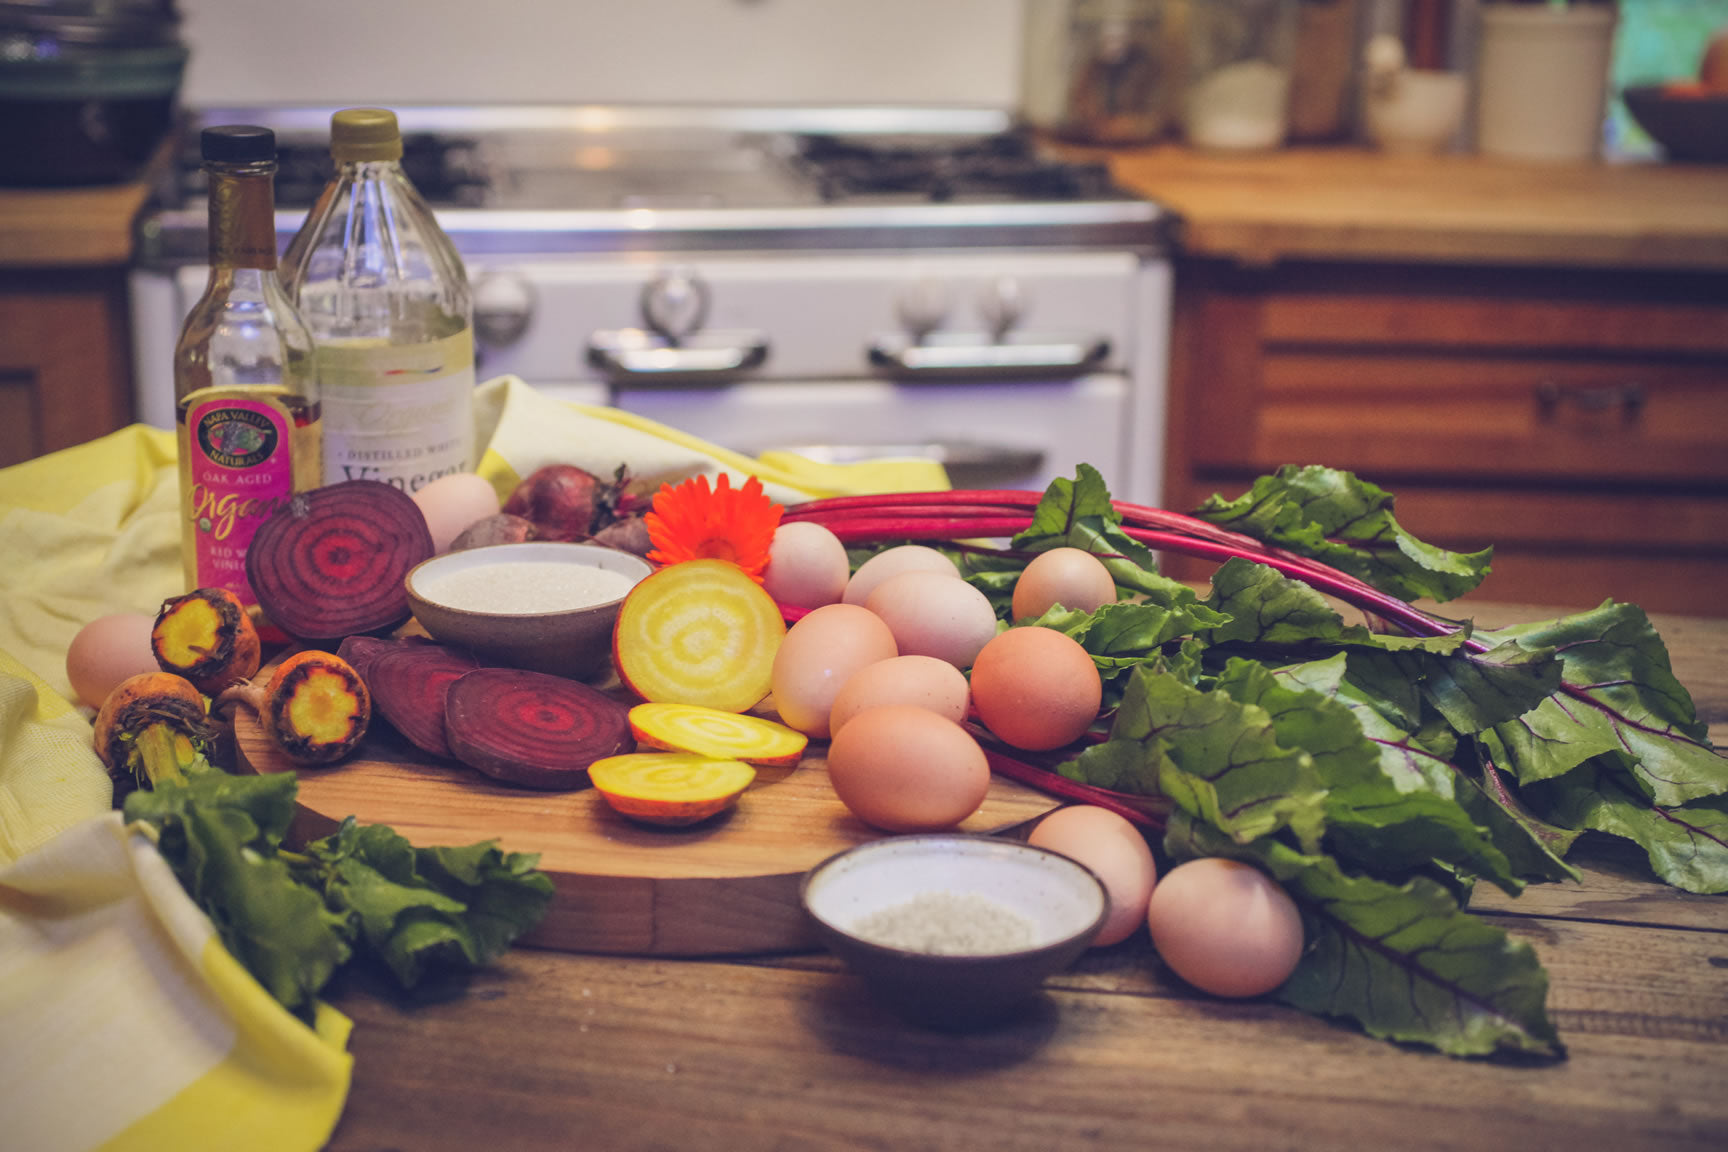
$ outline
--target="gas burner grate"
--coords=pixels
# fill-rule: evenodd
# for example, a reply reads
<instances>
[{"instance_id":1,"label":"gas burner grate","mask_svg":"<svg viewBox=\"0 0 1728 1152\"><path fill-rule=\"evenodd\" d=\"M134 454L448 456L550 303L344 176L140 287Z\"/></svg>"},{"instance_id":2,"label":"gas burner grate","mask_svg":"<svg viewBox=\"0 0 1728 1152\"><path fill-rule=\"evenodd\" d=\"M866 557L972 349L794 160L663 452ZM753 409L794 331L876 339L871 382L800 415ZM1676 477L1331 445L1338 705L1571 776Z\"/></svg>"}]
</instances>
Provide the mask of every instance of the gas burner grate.
<instances>
[{"instance_id":1,"label":"gas burner grate","mask_svg":"<svg viewBox=\"0 0 1728 1152\"><path fill-rule=\"evenodd\" d=\"M472 141L435 134L403 134L403 163L407 177L432 207L473 207L484 203L490 186L476 155L476 145ZM276 206L284 210L310 208L331 177L335 169L327 141L316 142L278 137L277 155L278 169L274 184ZM197 135L191 132L184 170L184 192L190 196L204 196L208 183L197 158Z\"/></svg>"},{"instance_id":2,"label":"gas burner grate","mask_svg":"<svg viewBox=\"0 0 1728 1152\"><path fill-rule=\"evenodd\" d=\"M1106 165L1055 160L1039 154L1033 140L1023 133L1006 133L949 144L912 143L818 135L800 137L796 162L812 180L823 200L830 203L863 198L899 197L938 202L973 199L1076 201L1120 198L1125 194L1113 184Z\"/></svg>"}]
</instances>

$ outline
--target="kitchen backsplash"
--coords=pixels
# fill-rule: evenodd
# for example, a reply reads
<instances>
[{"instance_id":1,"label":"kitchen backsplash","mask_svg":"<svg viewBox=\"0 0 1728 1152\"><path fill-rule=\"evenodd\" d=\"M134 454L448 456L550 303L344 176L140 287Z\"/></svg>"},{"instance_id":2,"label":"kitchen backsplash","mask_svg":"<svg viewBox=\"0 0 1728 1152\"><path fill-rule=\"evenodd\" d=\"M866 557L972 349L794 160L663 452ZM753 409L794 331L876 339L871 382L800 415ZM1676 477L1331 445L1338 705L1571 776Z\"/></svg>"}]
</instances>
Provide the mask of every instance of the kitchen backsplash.
<instances>
[{"instance_id":1,"label":"kitchen backsplash","mask_svg":"<svg viewBox=\"0 0 1728 1152\"><path fill-rule=\"evenodd\" d=\"M806 0L491 0L479 3L429 3L424 0L180 0L186 38L194 50L182 99L192 107L244 103L595 103L684 102L707 104L951 104L1007 107L1017 100L1021 5L1019 0Z\"/></svg>"}]
</instances>

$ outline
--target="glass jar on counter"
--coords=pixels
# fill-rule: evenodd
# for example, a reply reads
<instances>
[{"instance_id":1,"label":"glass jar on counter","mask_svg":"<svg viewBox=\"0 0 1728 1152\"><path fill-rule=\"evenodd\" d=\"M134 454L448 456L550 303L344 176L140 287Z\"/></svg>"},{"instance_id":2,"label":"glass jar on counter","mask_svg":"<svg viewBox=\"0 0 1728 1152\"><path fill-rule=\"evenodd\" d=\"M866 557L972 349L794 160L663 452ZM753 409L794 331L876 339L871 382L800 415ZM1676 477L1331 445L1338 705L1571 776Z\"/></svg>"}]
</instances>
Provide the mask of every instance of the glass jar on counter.
<instances>
[{"instance_id":1,"label":"glass jar on counter","mask_svg":"<svg viewBox=\"0 0 1728 1152\"><path fill-rule=\"evenodd\" d=\"M1151 142L1164 134L1169 113L1161 17L1162 0L1073 0L1067 24L1067 49L1060 113L1054 128L1064 138L1085 143L1117 145Z\"/></svg>"},{"instance_id":2,"label":"glass jar on counter","mask_svg":"<svg viewBox=\"0 0 1728 1152\"><path fill-rule=\"evenodd\" d=\"M1224 150L1261 150L1275 148L1284 142L1287 132L1298 0L1189 0L1185 5L1187 59L1185 63L1181 118L1184 137L1194 147Z\"/></svg>"}]
</instances>

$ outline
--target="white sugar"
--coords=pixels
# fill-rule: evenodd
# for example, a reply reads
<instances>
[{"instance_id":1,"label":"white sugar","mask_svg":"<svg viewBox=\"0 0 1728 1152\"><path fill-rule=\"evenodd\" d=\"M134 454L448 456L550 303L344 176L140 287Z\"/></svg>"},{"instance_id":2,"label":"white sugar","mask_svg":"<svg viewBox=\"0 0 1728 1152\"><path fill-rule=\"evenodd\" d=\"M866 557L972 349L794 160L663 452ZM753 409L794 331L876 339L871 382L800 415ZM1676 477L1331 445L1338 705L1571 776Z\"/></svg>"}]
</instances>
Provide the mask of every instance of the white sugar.
<instances>
[{"instance_id":1,"label":"white sugar","mask_svg":"<svg viewBox=\"0 0 1728 1152\"><path fill-rule=\"evenodd\" d=\"M879 945L924 953L948 955L984 955L1012 952L1031 946L1035 940L1035 923L1020 913L977 893L932 890L863 917L852 927L855 934Z\"/></svg>"},{"instance_id":2,"label":"white sugar","mask_svg":"<svg viewBox=\"0 0 1728 1152\"><path fill-rule=\"evenodd\" d=\"M615 600L626 594L632 582L622 574L591 565L550 561L520 561L473 565L416 579L416 589L422 597L455 610L521 615L572 610Z\"/></svg>"}]
</instances>

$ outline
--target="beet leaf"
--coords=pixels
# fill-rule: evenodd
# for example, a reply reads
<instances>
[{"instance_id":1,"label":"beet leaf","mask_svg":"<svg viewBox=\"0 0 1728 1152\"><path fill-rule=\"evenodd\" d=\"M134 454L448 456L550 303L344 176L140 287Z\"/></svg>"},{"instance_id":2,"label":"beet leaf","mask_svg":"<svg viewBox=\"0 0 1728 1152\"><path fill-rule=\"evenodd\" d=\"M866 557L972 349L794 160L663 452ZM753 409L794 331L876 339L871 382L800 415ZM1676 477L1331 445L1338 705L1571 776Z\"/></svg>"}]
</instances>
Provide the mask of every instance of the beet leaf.
<instances>
[{"instance_id":1,"label":"beet leaf","mask_svg":"<svg viewBox=\"0 0 1728 1152\"><path fill-rule=\"evenodd\" d=\"M309 844L304 855L287 850L283 842L296 811L297 777L291 772L235 776L205 764L184 776L129 795L124 806L125 819L154 827L159 850L192 900L209 917L225 947L280 1004L305 1016L332 975L354 956L371 953L384 959L403 985L411 987L430 964L468 969L489 962L542 918L552 895L550 878L535 870L535 856L501 853L488 842L461 848L415 848L389 828L345 822L335 835Z\"/></svg>"},{"instance_id":2,"label":"beet leaf","mask_svg":"<svg viewBox=\"0 0 1728 1152\"><path fill-rule=\"evenodd\" d=\"M1404 599L1431 598L1442 602L1474 590L1488 573L1492 549L1471 553L1453 553L1419 541L1399 525L1393 513L1394 496L1346 472L1326 468L1285 466L1274 475L1257 478L1249 492L1230 502L1215 494L1196 511L1195 516L1306 557L1314 558Z\"/></svg>"},{"instance_id":3,"label":"beet leaf","mask_svg":"<svg viewBox=\"0 0 1728 1152\"><path fill-rule=\"evenodd\" d=\"M535 856L503 852L491 841L460 847L417 848L387 825L359 825L350 817L332 835L308 845L307 854L323 875L328 904L353 915L357 934L387 965L404 987L414 987L431 970L470 969L490 963L505 951L523 931L540 921L550 904L553 889L548 877L534 870Z\"/></svg>"},{"instance_id":4,"label":"beet leaf","mask_svg":"<svg viewBox=\"0 0 1728 1152\"><path fill-rule=\"evenodd\" d=\"M1547 976L1529 945L1509 938L1501 927L1465 913L1442 884L1421 876L1399 883L1344 872L1332 858L1303 854L1273 839L1237 846L1203 824L1173 817L1165 846L1177 859L1223 855L1255 862L1279 879L1303 913L1307 946L1297 969L1275 997L1311 1013L1356 1020L1369 1034L1394 1041L1424 1043L1455 1056L1480 1056L1505 1052L1557 1058L1565 1051L1546 1012Z\"/></svg>"}]
</instances>

